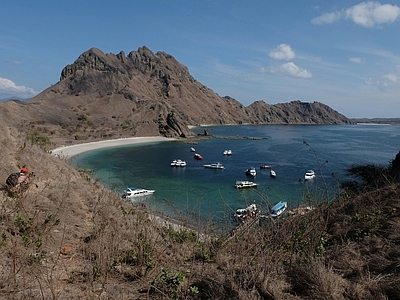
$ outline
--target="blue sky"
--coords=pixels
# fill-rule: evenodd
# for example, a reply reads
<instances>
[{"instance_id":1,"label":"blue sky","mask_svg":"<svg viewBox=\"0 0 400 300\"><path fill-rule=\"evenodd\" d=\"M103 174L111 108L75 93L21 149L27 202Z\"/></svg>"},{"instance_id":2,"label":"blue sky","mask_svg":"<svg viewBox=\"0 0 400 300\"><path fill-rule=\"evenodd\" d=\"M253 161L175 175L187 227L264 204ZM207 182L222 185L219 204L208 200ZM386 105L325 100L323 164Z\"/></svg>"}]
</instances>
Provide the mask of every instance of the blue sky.
<instances>
[{"instance_id":1,"label":"blue sky","mask_svg":"<svg viewBox=\"0 0 400 300\"><path fill-rule=\"evenodd\" d=\"M11 96L24 98L31 97L59 81L62 69L76 60L80 54L93 47L98 48L104 52L117 54L122 50L126 54L145 45L153 52L164 51L188 67L192 76L221 96L231 96L246 106L257 100L271 104L300 100L306 102L320 101L348 117L400 117L400 1L330 1L312 0L308 1L230 0L173 0L167 1L157 0L135 1L122 0L106 1L61 1L3 0L0 7L0 100Z\"/></svg>"}]
</instances>

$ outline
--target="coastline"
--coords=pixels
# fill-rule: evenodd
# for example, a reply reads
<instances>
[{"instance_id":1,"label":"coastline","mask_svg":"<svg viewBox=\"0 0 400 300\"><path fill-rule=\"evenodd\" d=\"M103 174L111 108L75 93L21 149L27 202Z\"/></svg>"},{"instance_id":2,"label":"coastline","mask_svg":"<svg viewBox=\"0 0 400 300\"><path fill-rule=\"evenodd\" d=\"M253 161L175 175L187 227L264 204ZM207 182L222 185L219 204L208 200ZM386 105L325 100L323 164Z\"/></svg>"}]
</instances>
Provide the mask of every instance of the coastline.
<instances>
[{"instance_id":1,"label":"coastline","mask_svg":"<svg viewBox=\"0 0 400 300\"><path fill-rule=\"evenodd\" d=\"M62 146L55 149L51 150L51 154L55 156L62 157L72 157L82 153L98 149L127 145L139 144L143 144L155 142L173 141L177 138L169 138L158 136L153 136L149 137L140 137L124 138L107 140L101 141L91 142L66 146Z\"/></svg>"}]
</instances>

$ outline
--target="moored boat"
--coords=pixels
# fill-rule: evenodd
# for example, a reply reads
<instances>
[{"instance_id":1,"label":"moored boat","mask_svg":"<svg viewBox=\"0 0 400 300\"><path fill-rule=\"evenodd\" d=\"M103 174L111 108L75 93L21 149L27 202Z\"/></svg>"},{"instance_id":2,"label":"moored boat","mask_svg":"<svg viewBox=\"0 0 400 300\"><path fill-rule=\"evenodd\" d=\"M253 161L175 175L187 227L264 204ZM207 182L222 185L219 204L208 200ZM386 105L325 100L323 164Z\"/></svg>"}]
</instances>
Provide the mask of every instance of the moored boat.
<instances>
[{"instance_id":1,"label":"moored boat","mask_svg":"<svg viewBox=\"0 0 400 300\"><path fill-rule=\"evenodd\" d=\"M194 154L194 158L198 160L202 160L203 158L200 154L196 153Z\"/></svg>"},{"instance_id":2,"label":"moored boat","mask_svg":"<svg viewBox=\"0 0 400 300\"><path fill-rule=\"evenodd\" d=\"M271 166L270 165L262 164L260 165L260 169L271 169Z\"/></svg>"},{"instance_id":3,"label":"moored boat","mask_svg":"<svg viewBox=\"0 0 400 300\"><path fill-rule=\"evenodd\" d=\"M224 150L223 153L223 155L232 155L232 150Z\"/></svg>"},{"instance_id":4,"label":"moored boat","mask_svg":"<svg viewBox=\"0 0 400 300\"><path fill-rule=\"evenodd\" d=\"M237 209L235 214L234 215L235 217L241 221L245 221L248 218L257 216L258 213L259 215L259 211L256 205L257 204L252 204L247 207L243 209Z\"/></svg>"},{"instance_id":5,"label":"moored boat","mask_svg":"<svg viewBox=\"0 0 400 300\"><path fill-rule=\"evenodd\" d=\"M239 180L238 182L237 180L234 186L235 188L239 189L250 188L254 188L258 186L260 184L251 181L243 180Z\"/></svg>"},{"instance_id":6,"label":"moored boat","mask_svg":"<svg viewBox=\"0 0 400 300\"><path fill-rule=\"evenodd\" d=\"M196 152L195 148L191 147L190 150L192 152Z\"/></svg>"},{"instance_id":7,"label":"moored boat","mask_svg":"<svg viewBox=\"0 0 400 300\"><path fill-rule=\"evenodd\" d=\"M205 168L220 169L224 169L224 165L223 167L222 163L218 162L214 162L216 163L206 164L204 166Z\"/></svg>"},{"instance_id":8,"label":"moored boat","mask_svg":"<svg viewBox=\"0 0 400 300\"><path fill-rule=\"evenodd\" d=\"M309 170L305 173L305 180L310 180L316 177L314 170L311 169Z\"/></svg>"},{"instance_id":9,"label":"moored boat","mask_svg":"<svg viewBox=\"0 0 400 300\"><path fill-rule=\"evenodd\" d=\"M270 214L273 218L280 216L286 209L287 207L287 202L283 201L281 201L276 204L276 205L272 207Z\"/></svg>"},{"instance_id":10,"label":"moored boat","mask_svg":"<svg viewBox=\"0 0 400 300\"><path fill-rule=\"evenodd\" d=\"M171 167L185 167L187 165L186 161L180 160L182 159L175 159L177 160L173 160L171 163Z\"/></svg>"},{"instance_id":11,"label":"moored boat","mask_svg":"<svg viewBox=\"0 0 400 300\"><path fill-rule=\"evenodd\" d=\"M247 175L251 177L255 177L257 173L256 174L256 169L253 167L251 167L247 169L245 173Z\"/></svg>"},{"instance_id":12,"label":"moored boat","mask_svg":"<svg viewBox=\"0 0 400 300\"><path fill-rule=\"evenodd\" d=\"M123 192L122 198L133 198L145 196L151 195L156 191L154 190L149 190L141 188L129 187Z\"/></svg>"},{"instance_id":13,"label":"moored boat","mask_svg":"<svg viewBox=\"0 0 400 300\"><path fill-rule=\"evenodd\" d=\"M270 170L270 176L274 178L276 177L276 172L274 170Z\"/></svg>"}]
</instances>

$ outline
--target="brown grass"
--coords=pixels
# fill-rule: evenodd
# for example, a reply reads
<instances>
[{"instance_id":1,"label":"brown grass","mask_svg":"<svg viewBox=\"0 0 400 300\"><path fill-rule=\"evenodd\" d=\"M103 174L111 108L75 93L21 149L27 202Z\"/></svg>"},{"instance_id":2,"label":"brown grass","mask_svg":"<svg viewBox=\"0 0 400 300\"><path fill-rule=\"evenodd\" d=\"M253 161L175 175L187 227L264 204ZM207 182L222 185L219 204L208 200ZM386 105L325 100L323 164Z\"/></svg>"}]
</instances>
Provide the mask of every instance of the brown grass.
<instances>
[{"instance_id":1,"label":"brown grass","mask_svg":"<svg viewBox=\"0 0 400 300\"><path fill-rule=\"evenodd\" d=\"M3 154L0 158L1 173L0 181L4 182L8 175L24 164L36 173L35 183L23 194L11 197L6 193L0 193L0 299L223 299L398 299L400 292L400 188L395 183L353 198L342 199L330 204L322 204L315 210L303 216L283 219L269 226L256 226L226 241L224 236L215 236L211 229L204 228L204 235L157 220L143 207L134 206L92 180L85 174L72 169L67 162L55 158L36 145L27 144L25 137L11 128L6 128L1 139Z\"/></svg>"}]
</instances>

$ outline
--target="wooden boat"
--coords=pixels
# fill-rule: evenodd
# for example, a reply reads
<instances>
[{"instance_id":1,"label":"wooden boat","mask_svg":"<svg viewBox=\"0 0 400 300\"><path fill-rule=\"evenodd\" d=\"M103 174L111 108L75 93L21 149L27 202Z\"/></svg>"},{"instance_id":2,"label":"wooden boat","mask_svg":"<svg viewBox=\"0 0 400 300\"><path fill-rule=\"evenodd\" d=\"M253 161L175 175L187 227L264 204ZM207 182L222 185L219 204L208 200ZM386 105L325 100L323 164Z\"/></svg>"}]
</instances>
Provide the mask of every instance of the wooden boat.
<instances>
[{"instance_id":1,"label":"wooden boat","mask_svg":"<svg viewBox=\"0 0 400 300\"><path fill-rule=\"evenodd\" d=\"M286 210L287 206L287 202L283 201L281 201L276 204L276 205L272 207L270 215L274 218L279 216Z\"/></svg>"}]
</instances>

